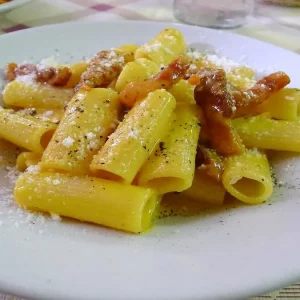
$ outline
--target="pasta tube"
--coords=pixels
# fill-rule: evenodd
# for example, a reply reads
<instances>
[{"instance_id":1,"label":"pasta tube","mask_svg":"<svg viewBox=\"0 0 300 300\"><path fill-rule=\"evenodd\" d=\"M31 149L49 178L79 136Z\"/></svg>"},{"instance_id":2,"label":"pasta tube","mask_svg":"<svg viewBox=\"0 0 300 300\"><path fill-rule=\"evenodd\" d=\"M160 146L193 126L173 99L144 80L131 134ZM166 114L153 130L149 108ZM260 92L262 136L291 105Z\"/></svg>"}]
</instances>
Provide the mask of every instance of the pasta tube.
<instances>
[{"instance_id":1,"label":"pasta tube","mask_svg":"<svg viewBox=\"0 0 300 300\"><path fill-rule=\"evenodd\" d=\"M54 122L52 123L58 124L60 121L64 113L63 109L53 109L51 110L43 108L36 108L38 109L32 108L27 108L25 109L17 111L21 113L21 114L34 116L34 117L42 120L45 121Z\"/></svg>"},{"instance_id":2,"label":"pasta tube","mask_svg":"<svg viewBox=\"0 0 300 300\"><path fill-rule=\"evenodd\" d=\"M172 113L175 108L176 103L174 98L171 94L164 90L157 90L149 94L145 99L134 106L125 117L123 121L94 158L91 165L91 169L97 176L115 180L121 182L130 184L133 180L142 166L146 161L149 156L156 145L164 136L168 131L168 124Z\"/></svg>"},{"instance_id":3,"label":"pasta tube","mask_svg":"<svg viewBox=\"0 0 300 300\"><path fill-rule=\"evenodd\" d=\"M180 192L189 188L192 184L195 168L195 161L196 151L200 130L200 128L197 117L196 109L189 105L181 105L176 107L175 114L176 116L167 135L158 145L139 173L137 181L138 185L155 188L162 194L175 191Z\"/></svg>"},{"instance_id":4,"label":"pasta tube","mask_svg":"<svg viewBox=\"0 0 300 300\"><path fill-rule=\"evenodd\" d=\"M66 112L57 129L51 141L43 154L41 165L42 169L56 169L78 174L89 173L89 166L92 160L93 155L95 155L105 142L108 135L112 132L115 127L115 123L118 117L120 107L117 93L112 90L100 88L96 88L88 90L82 90L76 93L68 105Z\"/></svg>"},{"instance_id":5,"label":"pasta tube","mask_svg":"<svg viewBox=\"0 0 300 300\"><path fill-rule=\"evenodd\" d=\"M181 80L176 84L172 87L172 88L168 90L176 99L176 100L178 103L182 103L195 104L194 93L195 85L191 85L187 80Z\"/></svg>"},{"instance_id":6,"label":"pasta tube","mask_svg":"<svg viewBox=\"0 0 300 300\"><path fill-rule=\"evenodd\" d=\"M27 83L15 80L7 84L3 92L3 99L5 104L10 106L30 108L39 108L58 109L62 109L69 102L72 97L73 93L73 89L60 88L51 86L46 84L34 83Z\"/></svg>"},{"instance_id":7,"label":"pasta tube","mask_svg":"<svg viewBox=\"0 0 300 300\"><path fill-rule=\"evenodd\" d=\"M273 185L268 161L265 155L255 150L250 150L241 155L229 157L225 160L225 169L222 178L222 182L226 190L240 201L250 204L258 204L264 202L269 199L273 191Z\"/></svg>"},{"instance_id":8,"label":"pasta tube","mask_svg":"<svg viewBox=\"0 0 300 300\"><path fill-rule=\"evenodd\" d=\"M85 72L88 66L88 63L84 61L80 62L78 62L71 65L69 67L71 74L71 75L66 85L67 88L73 88L79 83L82 73Z\"/></svg>"},{"instance_id":9,"label":"pasta tube","mask_svg":"<svg viewBox=\"0 0 300 300\"><path fill-rule=\"evenodd\" d=\"M123 69L119 76L115 86L116 91L120 92L124 89L127 84L131 82L142 81L149 78L153 75L157 74L160 70L158 66L152 61L148 60L149 59L140 58L135 61L127 63L125 67Z\"/></svg>"},{"instance_id":10,"label":"pasta tube","mask_svg":"<svg viewBox=\"0 0 300 300\"><path fill-rule=\"evenodd\" d=\"M0 108L0 137L1 137L21 147L25 148L34 152L40 153L44 151L50 140L57 126L56 124L50 122L44 121L37 119L32 116L19 113L12 110Z\"/></svg>"},{"instance_id":11,"label":"pasta tube","mask_svg":"<svg viewBox=\"0 0 300 300\"><path fill-rule=\"evenodd\" d=\"M175 59L179 56L185 53L186 49L186 43L182 34L179 30L172 28L167 28L162 31L155 37L149 42L143 45L135 51L135 59L142 58L146 58L155 62L158 66L163 65L165 66Z\"/></svg>"},{"instance_id":12,"label":"pasta tube","mask_svg":"<svg viewBox=\"0 0 300 300\"><path fill-rule=\"evenodd\" d=\"M226 191L222 184L206 174L206 172L202 170L196 170L195 173L192 185L190 188L182 192L182 195L194 200L198 202L206 202L212 204L219 205L223 204Z\"/></svg>"},{"instance_id":13,"label":"pasta tube","mask_svg":"<svg viewBox=\"0 0 300 300\"><path fill-rule=\"evenodd\" d=\"M35 165L37 165L41 159L42 156L41 153L29 152L23 152L19 154L16 161L16 166L19 171L24 171L29 167Z\"/></svg>"},{"instance_id":14,"label":"pasta tube","mask_svg":"<svg viewBox=\"0 0 300 300\"><path fill-rule=\"evenodd\" d=\"M45 172L25 173L18 178L14 193L15 199L18 204L29 209L46 211L73 218L123 230L138 233L145 231L151 226L151 221L159 203L159 198L154 190L128 185L124 185L111 181L89 177L73 177L68 174L64 174Z\"/></svg>"},{"instance_id":15,"label":"pasta tube","mask_svg":"<svg viewBox=\"0 0 300 300\"><path fill-rule=\"evenodd\" d=\"M115 49L118 51L124 52L135 53L138 48L138 46L134 44L126 44L122 45Z\"/></svg>"},{"instance_id":16,"label":"pasta tube","mask_svg":"<svg viewBox=\"0 0 300 300\"><path fill-rule=\"evenodd\" d=\"M232 123L237 132L241 138L245 146L255 148L269 149L285 151L293 151L300 152L300 138L299 134L300 130L300 122L292 121L276 120L270 119L264 116L257 116L255 117L247 118L243 118L233 119Z\"/></svg>"},{"instance_id":17,"label":"pasta tube","mask_svg":"<svg viewBox=\"0 0 300 300\"><path fill-rule=\"evenodd\" d=\"M295 121L299 120L300 114L300 89L295 89L287 88L281 90L273 95L266 101L259 106L258 111L260 113L268 112L272 118L278 119L282 120Z\"/></svg>"}]
</instances>

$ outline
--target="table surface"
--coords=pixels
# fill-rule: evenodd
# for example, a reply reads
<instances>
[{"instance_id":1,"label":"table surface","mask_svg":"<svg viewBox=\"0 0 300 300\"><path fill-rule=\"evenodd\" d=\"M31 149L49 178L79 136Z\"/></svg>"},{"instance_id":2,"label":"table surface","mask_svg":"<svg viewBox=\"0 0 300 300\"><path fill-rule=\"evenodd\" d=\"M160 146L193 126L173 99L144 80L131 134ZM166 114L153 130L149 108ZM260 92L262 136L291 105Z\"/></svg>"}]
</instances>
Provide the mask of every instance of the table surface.
<instances>
[{"instance_id":1,"label":"table surface","mask_svg":"<svg viewBox=\"0 0 300 300\"><path fill-rule=\"evenodd\" d=\"M32 27L77 20L133 20L178 21L174 19L172 7L173 0L84 0L35 0L25 5L15 9L4 15L0 15L0 34L4 34ZM296 8L280 6L267 5L261 0L256 3L254 16L250 17L246 26L235 29L228 30L243 35L265 41L290 50L300 54L300 8ZM287 300L300 299L300 284L296 284L278 291L272 292L265 295L252 298L251 300L274 299L283 299ZM20 298L3 294L0 293L0 300L22 300Z\"/></svg>"}]
</instances>

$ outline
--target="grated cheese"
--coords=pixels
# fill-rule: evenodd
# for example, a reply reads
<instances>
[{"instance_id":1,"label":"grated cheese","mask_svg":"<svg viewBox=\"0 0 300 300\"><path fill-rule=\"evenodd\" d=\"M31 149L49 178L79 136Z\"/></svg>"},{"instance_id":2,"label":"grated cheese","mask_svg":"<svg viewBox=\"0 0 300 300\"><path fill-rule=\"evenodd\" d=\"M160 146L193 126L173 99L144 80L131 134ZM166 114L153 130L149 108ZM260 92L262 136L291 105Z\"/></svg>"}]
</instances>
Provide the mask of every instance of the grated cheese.
<instances>
[{"instance_id":1,"label":"grated cheese","mask_svg":"<svg viewBox=\"0 0 300 300\"><path fill-rule=\"evenodd\" d=\"M40 166L38 165L32 165L28 167L25 171L25 172L30 173L36 173L40 171Z\"/></svg>"},{"instance_id":2,"label":"grated cheese","mask_svg":"<svg viewBox=\"0 0 300 300\"><path fill-rule=\"evenodd\" d=\"M45 113L44 111L44 116L48 117L52 115L53 115L54 112L52 111L46 111Z\"/></svg>"},{"instance_id":3,"label":"grated cheese","mask_svg":"<svg viewBox=\"0 0 300 300\"><path fill-rule=\"evenodd\" d=\"M138 136L138 130L132 129L134 130L130 130L132 131L128 134L129 139L131 136L133 138L137 138Z\"/></svg>"},{"instance_id":4,"label":"grated cheese","mask_svg":"<svg viewBox=\"0 0 300 300\"><path fill-rule=\"evenodd\" d=\"M159 42L153 44L151 45L146 45L145 43L144 48L147 52L153 51L155 51L159 50L159 48L163 45Z\"/></svg>"},{"instance_id":5,"label":"grated cheese","mask_svg":"<svg viewBox=\"0 0 300 300\"><path fill-rule=\"evenodd\" d=\"M88 140L90 140L96 137L96 134L92 133L93 132L88 132L86 135Z\"/></svg>"},{"instance_id":6,"label":"grated cheese","mask_svg":"<svg viewBox=\"0 0 300 300\"><path fill-rule=\"evenodd\" d=\"M295 97L287 96L285 96L285 99L288 100L295 100Z\"/></svg>"},{"instance_id":7,"label":"grated cheese","mask_svg":"<svg viewBox=\"0 0 300 300\"><path fill-rule=\"evenodd\" d=\"M63 140L62 143L64 146L68 148L72 146L74 142L74 139L69 136Z\"/></svg>"},{"instance_id":8,"label":"grated cheese","mask_svg":"<svg viewBox=\"0 0 300 300\"><path fill-rule=\"evenodd\" d=\"M52 212L50 212L51 219L54 221L61 221L61 217L59 215Z\"/></svg>"},{"instance_id":9,"label":"grated cheese","mask_svg":"<svg viewBox=\"0 0 300 300\"><path fill-rule=\"evenodd\" d=\"M20 75L15 78L15 81L21 82L27 84L32 84L36 83L36 74L34 73L30 73L32 74L24 75Z\"/></svg>"}]
</instances>

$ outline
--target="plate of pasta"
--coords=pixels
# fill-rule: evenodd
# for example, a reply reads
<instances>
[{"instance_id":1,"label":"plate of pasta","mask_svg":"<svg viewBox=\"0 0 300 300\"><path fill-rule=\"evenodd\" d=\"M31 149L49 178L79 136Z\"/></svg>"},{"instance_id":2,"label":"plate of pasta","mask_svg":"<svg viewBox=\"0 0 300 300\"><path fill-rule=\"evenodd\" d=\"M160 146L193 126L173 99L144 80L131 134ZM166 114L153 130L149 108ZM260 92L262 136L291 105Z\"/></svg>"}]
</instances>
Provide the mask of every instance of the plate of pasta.
<instances>
[{"instance_id":1,"label":"plate of pasta","mask_svg":"<svg viewBox=\"0 0 300 300\"><path fill-rule=\"evenodd\" d=\"M30 29L0 37L0 86L2 93L0 112L0 291L35 299L238 299L256 295L300 280L300 267L298 253L300 220L299 216L300 132L300 80L296 66L300 63L299 55L256 40L219 31L177 24L122 21L94 23L70 23Z\"/></svg>"}]
</instances>

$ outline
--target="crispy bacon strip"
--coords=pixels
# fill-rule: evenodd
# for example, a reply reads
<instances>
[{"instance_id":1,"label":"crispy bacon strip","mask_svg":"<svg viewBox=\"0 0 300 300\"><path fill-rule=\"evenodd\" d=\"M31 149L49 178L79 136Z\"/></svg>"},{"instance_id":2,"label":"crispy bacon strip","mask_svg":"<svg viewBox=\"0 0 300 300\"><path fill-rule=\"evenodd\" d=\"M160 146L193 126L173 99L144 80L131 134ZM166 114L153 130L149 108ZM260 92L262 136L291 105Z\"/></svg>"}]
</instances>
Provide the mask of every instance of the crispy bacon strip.
<instances>
[{"instance_id":1,"label":"crispy bacon strip","mask_svg":"<svg viewBox=\"0 0 300 300\"><path fill-rule=\"evenodd\" d=\"M264 77L260 80L251 88L246 91L242 91L236 90L231 93L236 103L236 110L233 117L239 117L244 116L248 114L253 111L260 104L269 98L271 95L280 90L290 83L290 78L283 72L276 72Z\"/></svg>"},{"instance_id":2,"label":"crispy bacon strip","mask_svg":"<svg viewBox=\"0 0 300 300\"><path fill-rule=\"evenodd\" d=\"M81 79L77 86L74 88L75 92L79 90L81 87L88 88L101 87L105 87L109 85L112 81L118 77L126 63L132 60L132 53L128 52L123 52L112 50L105 50L98 53L92 58L86 71L82 74Z\"/></svg>"},{"instance_id":3,"label":"crispy bacon strip","mask_svg":"<svg viewBox=\"0 0 300 300\"><path fill-rule=\"evenodd\" d=\"M179 56L178 58L173 61L165 68L155 76L147 80L138 82L134 82L127 84L124 90L120 94L120 101L125 105L130 108L138 101L146 97L148 93L149 93L157 89L169 89L181 79L185 76L185 73L189 66L189 63L187 58L183 56Z\"/></svg>"},{"instance_id":4,"label":"crispy bacon strip","mask_svg":"<svg viewBox=\"0 0 300 300\"><path fill-rule=\"evenodd\" d=\"M45 68L41 68L37 65L31 64L24 64L19 66L14 63L10 63L6 65L5 73L6 79L10 81L15 80L17 76L21 76L28 75L32 74L35 78L37 82L44 83L54 86L61 86L66 85L71 75L71 72L68 67L57 68L51 67Z\"/></svg>"},{"instance_id":5,"label":"crispy bacon strip","mask_svg":"<svg viewBox=\"0 0 300 300\"><path fill-rule=\"evenodd\" d=\"M202 145L198 145L197 149L196 162L196 167L203 170L211 177L218 181L220 181L224 170L223 158L217 154L215 150L207 148Z\"/></svg>"},{"instance_id":6,"label":"crispy bacon strip","mask_svg":"<svg viewBox=\"0 0 300 300\"><path fill-rule=\"evenodd\" d=\"M198 73L199 83L195 88L194 93L195 100L198 105L202 107L207 127L209 131L209 135L208 136L212 147L220 154L225 156L241 154L244 148L240 138L231 126L230 119L233 115L235 104L235 102L232 96L227 90L226 74L223 70L219 69L216 70L204 68Z\"/></svg>"},{"instance_id":7,"label":"crispy bacon strip","mask_svg":"<svg viewBox=\"0 0 300 300\"><path fill-rule=\"evenodd\" d=\"M274 93L286 86L290 81L289 77L284 72L278 72L268 75L257 82L253 87L246 91L240 91L229 87L226 78L226 74L224 70L220 69L214 69L204 68L195 75L191 76L189 80L190 84L197 84L194 94L197 104L201 106L203 110L209 131L209 137L211 145L214 148L221 154L225 156L239 154L244 150L240 139L236 132L231 128L230 119L235 117L239 117L251 114L255 107L270 97Z\"/></svg>"},{"instance_id":8,"label":"crispy bacon strip","mask_svg":"<svg viewBox=\"0 0 300 300\"><path fill-rule=\"evenodd\" d=\"M197 74L190 77L189 82L194 85L198 85L202 82L201 77L210 78L210 80L215 80L216 85L215 88L219 90L218 95L219 100L218 103L219 109L224 112L232 112L226 116L234 117L239 117L251 114L252 111L260 104L269 98L274 93L280 90L290 83L290 78L283 72L276 72L264 77L260 80L251 88L245 91L242 91L235 89L227 83L225 71L221 69L208 69L206 68L201 70Z\"/></svg>"}]
</instances>

